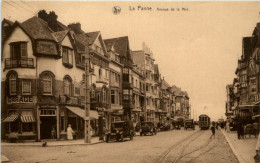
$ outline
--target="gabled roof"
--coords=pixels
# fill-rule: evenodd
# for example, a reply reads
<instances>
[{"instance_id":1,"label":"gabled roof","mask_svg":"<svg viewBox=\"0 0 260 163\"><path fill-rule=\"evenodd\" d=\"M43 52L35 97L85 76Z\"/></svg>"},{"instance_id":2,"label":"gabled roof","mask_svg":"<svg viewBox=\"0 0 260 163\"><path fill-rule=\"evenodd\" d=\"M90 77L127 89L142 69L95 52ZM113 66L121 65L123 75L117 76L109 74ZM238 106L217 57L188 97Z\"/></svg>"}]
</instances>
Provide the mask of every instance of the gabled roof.
<instances>
[{"instance_id":1,"label":"gabled roof","mask_svg":"<svg viewBox=\"0 0 260 163\"><path fill-rule=\"evenodd\" d=\"M89 42L89 44L92 45L95 41L99 35L100 33L100 31L94 31L96 32L90 32L85 34L87 35Z\"/></svg>"},{"instance_id":2,"label":"gabled roof","mask_svg":"<svg viewBox=\"0 0 260 163\"><path fill-rule=\"evenodd\" d=\"M21 22L21 27L29 34L31 38L36 39L51 40L56 42L57 41L53 35L51 33L53 32L48 26L47 22L46 22L40 18L36 17L33 17L29 19L22 23Z\"/></svg>"},{"instance_id":3,"label":"gabled roof","mask_svg":"<svg viewBox=\"0 0 260 163\"><path fill-rule=\"evenodd\" d=\"M87 51L88 49L89 42L88 38L85 33L80 33L82 34L75 34L75 37L76 47L79 53L83 53Z\"/></svg>"},{"instance_id":4,"label":"gabled roof","mask_svg":"<svg viewBox=\"0 0 260 163\"><path fill-rule=\"evenodd\" d=\"M104 41L108 51L110 51L112 47L114 47L114 51L119 54L119 55L124 56L132 60L131 55L127 56L127 51L130 50L129 45L129 43L128 36L124 36L124 37L113 38L109 39L105 39Z\"/></svg>"},{"instance_id":5,"label":"gabled roof","mask_svg":"<svg viewBox=\"0 0 260 163\"><path fill-rule=\"evenodd\" d=\"M11 26L15 23L13 22L12 21L5 18L4 18L2 22L2 23L6 22L7 23Z\"/></svg>"},{"instance_id":6,"label":"gabled roof","mask_svg":"<svg viewBox=\"0 0 260 163\"><path fill-rule=\"evenodd\" d=\"M14 22L11 21L7 19L3 19L2 24L2 41L6 39L6 38L10 33L12 31L12 27L14 23ZM3 26L6 22L8 25L9 26Z\"/></svg>"},{"instance_id":7,"label":"gabled roof","mask_svg":"<svg viewBox=\"0 0 260 163\"><path fill-rule=\"evenodd\" d=\"M63 30L65 31L60 31L52 33L57 42L60 42L64 39L67 34L69 30Z\"/></svg>"}]
</instances>

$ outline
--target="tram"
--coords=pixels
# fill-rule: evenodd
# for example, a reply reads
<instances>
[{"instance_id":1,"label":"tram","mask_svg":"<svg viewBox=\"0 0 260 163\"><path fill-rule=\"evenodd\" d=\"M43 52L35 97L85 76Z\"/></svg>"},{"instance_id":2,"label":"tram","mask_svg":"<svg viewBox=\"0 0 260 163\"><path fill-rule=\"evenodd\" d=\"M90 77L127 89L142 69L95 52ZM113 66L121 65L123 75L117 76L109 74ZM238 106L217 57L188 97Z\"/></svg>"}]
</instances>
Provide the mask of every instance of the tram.
<instances>
[{"instance_id":1,"label":"tram","mask_svg":"<svg viewBox=\"0 0 260 163\"><path fill-rule=\"evenodd\" d=\"M199 116L199 126L201 130L204 129L209 129L210 127L210 117L207 115L203 114Z\"/></svg>"}]
</instances>

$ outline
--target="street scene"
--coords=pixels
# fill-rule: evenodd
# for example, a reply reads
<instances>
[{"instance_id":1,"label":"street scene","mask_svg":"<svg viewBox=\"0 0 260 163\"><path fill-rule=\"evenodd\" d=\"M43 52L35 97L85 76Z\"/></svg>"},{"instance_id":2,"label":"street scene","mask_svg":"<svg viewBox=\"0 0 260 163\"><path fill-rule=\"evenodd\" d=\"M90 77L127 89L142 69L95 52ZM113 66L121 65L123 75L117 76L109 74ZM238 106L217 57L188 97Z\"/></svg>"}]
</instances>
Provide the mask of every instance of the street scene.
<instances>
[{"instance_id":1,"label":"street scene","mask_svg":"<svg viewBox=\"0 0 260 163\"><path fill-rule=\"evenodd\" d=\"M152 163L179 163L183 162L202 163L260 163L260 95L260 2L254 2L144 2L92 2L82 1L78 2L68 1L2 1L1 7L2 11L1 82L1 162L27 163L54 162L91 162L104 162L119 163L123 162Z\"/></svg>"}]
</instances>

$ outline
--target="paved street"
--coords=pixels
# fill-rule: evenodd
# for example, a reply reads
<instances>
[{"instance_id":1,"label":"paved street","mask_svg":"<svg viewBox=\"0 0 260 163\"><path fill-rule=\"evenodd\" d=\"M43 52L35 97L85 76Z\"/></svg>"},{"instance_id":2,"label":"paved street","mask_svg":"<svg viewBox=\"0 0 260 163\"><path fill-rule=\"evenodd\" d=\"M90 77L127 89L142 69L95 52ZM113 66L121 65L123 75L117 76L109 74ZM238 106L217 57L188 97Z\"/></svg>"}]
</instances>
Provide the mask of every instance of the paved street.
<instances>
[{"instance_id":1,"label":"paved street","mask_svg":"<svg viewBox=\"0 0 260 163\"><path fill-rule=\"evenodd\" d=\"M125 142L114 142L91 145L60 146L53 147L23 146L2 146L2 153L6 156L13 162L86 162L140 162L144 163L171 162L237 162L237 161L220 130L216 132L216 137L212 139L209 139L211 134L210 130L202 131L198 130L186 130L188 131L183 130L175 130L159 133L155 136L136 136L133 141L125 139Z\"/></svg>"}]
</instances>

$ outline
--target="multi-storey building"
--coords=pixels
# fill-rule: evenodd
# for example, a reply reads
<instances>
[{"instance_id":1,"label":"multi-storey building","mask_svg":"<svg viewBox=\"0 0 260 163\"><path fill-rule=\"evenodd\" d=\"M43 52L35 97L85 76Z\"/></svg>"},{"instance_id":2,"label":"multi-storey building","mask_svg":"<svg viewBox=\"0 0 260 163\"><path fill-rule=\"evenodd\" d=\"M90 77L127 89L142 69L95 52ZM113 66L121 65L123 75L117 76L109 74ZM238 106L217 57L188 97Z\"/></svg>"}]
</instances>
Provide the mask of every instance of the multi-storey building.
<instances>
[{"instance_id":1,"label":"multi-storey building","mask_svg":"<svg viewBox=\"0 0 260 163\"><path fill-rule=\"evenodd\" d=\"M115 50L115 45L112 41L112 44L110 41L104 40L108 53L110 61L109 65L110 75L110 100L111 114L112 122L119 121L123 120L123 114L122 95L122 87L123 65L121 62L121 56Z\"/></svg>"},{"instance_id":2,"label":"multi-storey building","mask_svg":"<svg viewBox=\"0 0 260 163\"><path fill-rule=\"evenodd\" d=\"M85 86L84 81L84 71L81 67L83 63L80 57L87 54L88 46L84 40L80 39L80 34L76 34L57 20L57 16L53 11L48 14L44 11L40 11L37 17L33 17L22 23L16 22L12 25L12 30L8 36L3 40L2 71L2 96L2 111L4 119L4 128L3 132L5 137L15 136L27 139L34 138L38 140L50 138L52 127L55 128L58 139L66 137L66 129L68 124L71 124L77 136L82 138L85 118L84 109L84 90ZM92 119L96 118L92 112Z\"/></svg>"},{"instance_id":3,"label":"multi-storey building","mask_svg":"<svg viewBox=\"0 0 260 163\"><path fill-rule=\"evenodd\" d=\"M134 110L133 99L133 90L134 86L133 73L132 71L133 67L133 61L131 55L130 47L129 45L129 41L127 36L123 37L122 37L107 39L105 41L107 45L113 46L113 48L115 53L119 54L120 60L123 66L123 80L122 78L123 99L122 101L124 113L123 111L123 118L126 119L131 119L131 113L133 108Z\"/></svg>"},{"instance_id":4,"label":"multi-storey building","mask_svg":"<svg viewBox=\"0 0 260 163\"><path fill-rule=\"evenodd\" d=\"M226 114L227 118L241 118L248 122L252 121L252 116L254 117L259 114L260 92L259 77L260 79L259 70L260 66L259 65L259 37L260 25L258 22L255 28L251 37L244 37L242 40L242 52L241 59L238 60L238 66L235 73L237 76L233 82L232 88L232 92L228 90L230 90L227 85L227 91L228 100L226 106Z\"/></svg>"},{"instance_id":5,"label":"multi-storey building","mask_svg":"<svg viewBox=\"0 0 260 163\"><path fill-rule=\"evenodd\" d=\"M104 42L100 31L95 31L97 32L92 32L86 33L86 36L89 42L90 54L90 65L92 72L90 77L91 91L90 95L91 99L90 98L91 105L90 109L98 112L99 118L100 119L91 121L91 125L93 132L94 136L95 135L103 136L104 127L109 130L111 121L111 116L110 111L111 113L110 102L110 89L109 84L110 72L109 65L110 61L109 57L107 53L106 47Z\"/></svg>"},{"instance_id":6,"label":"multi-storey building","mask_svg":"<svg viewBox=\"0 0 260 163\"><path fill-rule=\"evenodd\" d=\"M93 136L103 136L105 129L110 129L111 122L131 119L136 122L144 121L161 122L174 113L178 111L177 107L175 91L171 91L169 84L161 78L158 65L154 63L154 59L152 53L148 47L144 45L142 50L131 52L128 37L121 37L103 40L100 31L95 32L85 33L81 28L81 23L73 23L66 26L57 20L57 15L53 12L47 13L43 10L38 13L38 17L33 17L21 23L17 22L14 23L6 19L2 20L2 54L1 58L2 64L2 81L2 96L1 111L3 119L2 132L2 138L20 137L26 139L34 139L38 140L50 138L52 128L56 129L56 139L64 139L67 135L66 130L68 125L71 124L77 138L84 138L84 124L87 118L85 110L86 102L86 82L89 81L90 89L90 120ZM180 101L180 107L183 114L187 113L188 96L184 93L182 96L184 101ZM89 57L90 72L86 74L86 63Z\"/></svg>"}]
</instances>

